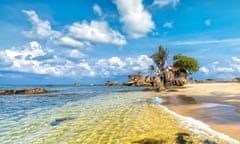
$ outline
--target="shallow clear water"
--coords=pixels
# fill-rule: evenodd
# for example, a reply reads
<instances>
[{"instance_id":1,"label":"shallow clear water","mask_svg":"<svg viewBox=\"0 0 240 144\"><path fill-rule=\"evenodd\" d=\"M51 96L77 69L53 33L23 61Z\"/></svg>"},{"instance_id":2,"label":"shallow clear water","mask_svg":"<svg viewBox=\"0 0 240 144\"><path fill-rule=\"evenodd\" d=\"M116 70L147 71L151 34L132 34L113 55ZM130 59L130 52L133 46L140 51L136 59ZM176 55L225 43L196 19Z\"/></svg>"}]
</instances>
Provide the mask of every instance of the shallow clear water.
<instances>
[{"instance_id":1,"label":"shallow clear water","mask_svg":"<svg viewBox=\"0 0 240 144\"><path fill-rule=\"evenodd\" d=\"M45 94L41 95L26 95L4 96L0 96L0 139L1 143L12 143L16 144L21 143L57 144L61 143L78 144L104 144L117 143L121 144L130 143L144 143L148 142L163 143L168 143L170 144L184 142L184 140L192 141L196 143L203 143L209 141L220 143L232 143L228 139L217 133L208 130L208 126L205 129L205 125L195 125L196 121L192 119L186 119L168 110L160 104L161 100L154 98L151 93L133 92L121 93L116 91L128 89L134 91L140 88L118 87L61 87L46 87L53 89L59 89L60 91L56 93Z\"/></svg>"}]
</instances>

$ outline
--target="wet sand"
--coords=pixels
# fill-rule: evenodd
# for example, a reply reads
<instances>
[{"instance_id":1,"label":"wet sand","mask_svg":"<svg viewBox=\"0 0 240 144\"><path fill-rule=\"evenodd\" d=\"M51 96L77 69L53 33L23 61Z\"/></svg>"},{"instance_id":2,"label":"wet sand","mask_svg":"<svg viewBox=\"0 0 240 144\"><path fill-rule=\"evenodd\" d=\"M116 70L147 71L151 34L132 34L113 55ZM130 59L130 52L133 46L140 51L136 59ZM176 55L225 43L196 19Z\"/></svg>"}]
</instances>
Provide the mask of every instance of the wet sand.
<instances>
[{"instance_id":1,"label":"wet sand","mask_svg":"<svg viewBox=\"0 0 240 144\"><path fill-rule=\"evenodd\" d=\"M240 83L236 83L232 82L233 83L205 83L187 84L184 88L175 90L171 90L159 93L158 96L164 99L164 103L163 104L167 106L170 110L174 111L179 114L186 116L192 117L198 120L202 121L207 124L212 128L227 135L240 141Z\"/></svg>"}]
</instances>

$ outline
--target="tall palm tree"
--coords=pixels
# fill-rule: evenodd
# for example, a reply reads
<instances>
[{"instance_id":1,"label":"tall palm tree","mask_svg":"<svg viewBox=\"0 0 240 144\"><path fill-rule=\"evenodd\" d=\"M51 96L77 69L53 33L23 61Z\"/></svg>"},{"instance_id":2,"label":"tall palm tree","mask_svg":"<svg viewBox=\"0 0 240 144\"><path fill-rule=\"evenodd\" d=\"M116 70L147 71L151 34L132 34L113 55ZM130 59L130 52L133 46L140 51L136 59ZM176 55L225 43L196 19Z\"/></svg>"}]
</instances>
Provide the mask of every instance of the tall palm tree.
<instances>
[{"instance_id":1,"label":"tall palm tree","mask_svg":"<svg viewBox=\"0 0 240 144\"><path fill-rule=\"evenodd\" d=\"M152 58L154 62L157 66L160 71L162 71L164 68L165 63L168 57L168 53L169 54L168 50L164 48L160 45L159 48L158 52L154 53L151 57Z\"/></svg>"},{"instance_id":2,"label":"tall palm tree","mask_svg":"<svg viewBox=\"0 0 240 144\"><path fill-rule=\"evenodd\" d=\"M155 69L154 65L150 65L149 68L149 70L152 76L154 75Z\"/></svg>"}]
</instances>

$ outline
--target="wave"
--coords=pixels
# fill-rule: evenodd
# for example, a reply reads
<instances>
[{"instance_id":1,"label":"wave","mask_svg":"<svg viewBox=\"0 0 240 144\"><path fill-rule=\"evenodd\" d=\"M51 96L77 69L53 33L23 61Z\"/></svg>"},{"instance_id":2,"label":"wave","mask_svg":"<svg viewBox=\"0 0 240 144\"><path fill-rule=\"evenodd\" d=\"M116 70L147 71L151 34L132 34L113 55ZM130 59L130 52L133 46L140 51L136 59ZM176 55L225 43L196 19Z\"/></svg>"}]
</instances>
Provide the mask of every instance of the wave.
<instances>
[{"instance_id":1,"label":"wave","mask_svg":"<svg viewBox=\"0 0 240 144\"><path fill-rule=\"evenodd\" d=\"M240 144L240 142L238 140L234 139L227 135L223 133L221 133L212 129L209 125L206 124L201 121L195 119L191 117L181 116L183 115L178 114L173 111L170 110L166 107L162 105L161 105L164 101L165 100L158 97L155 97L152 99L153 103L158 104L160 108L169 113L172 115L173 115L179 119L180 119L182 127L187 129L191 132L195 134L203 136L207 136L211 135L212 137L219 138L232 144Z\"/></svg>"}]
</instances>

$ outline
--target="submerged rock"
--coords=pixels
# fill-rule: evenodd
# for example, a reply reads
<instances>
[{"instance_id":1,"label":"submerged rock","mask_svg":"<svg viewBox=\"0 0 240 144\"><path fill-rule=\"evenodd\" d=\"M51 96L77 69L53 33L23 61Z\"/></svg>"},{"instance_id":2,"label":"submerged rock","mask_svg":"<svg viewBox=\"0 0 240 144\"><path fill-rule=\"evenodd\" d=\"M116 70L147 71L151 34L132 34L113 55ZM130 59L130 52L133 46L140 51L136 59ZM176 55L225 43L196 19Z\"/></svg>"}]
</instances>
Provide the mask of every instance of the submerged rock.
<instances>
[{"instance_id":1,"label":"submerged rock","mask_svg":"<svg viewBox=\"0 0 240 144\"><path fill-rule=\"evenodd\" d=\"M164 144L167 142L163 140L149 139L144 139L142 140L131 142L134 144Z\"/></svg>"},{"instance_id":2,"label":"submerged rock","mask_svg":"<svg viewBox=\"0 0 240 144\"><path fill-rule=\"evenodd\" d=\"M62 118L54 119L56 120L50 123L51 126L56 126L65 121L69 120L73 120L75 118L69 117L66 117Z\"/></svg>"},{"instance_id":3,"label":"submerged rock","mask_svg":"<svg viewBox=\"0 0 240 144\"><path fill-rule=\"evenodd\" d=\"M75 88L76 87L79 87L81 85L78 83L74 83Z\"/></svg>"},{"instance_id":4,"label":"submerged rock","mask_svg":"<svg viewBox=\"0 0 240 144\"><path fill-rule=\"evenodd\" d=\"M155 89L151 87L148 87L143 90L144 91L154 91Z\"/></svg>"},{"instance_id":5,"label":"submerged rock","mask_svg":"<svg viewBox=\"0 0 240 144\"><path fill-rule=\"evenodd\" d=\"M35 88L33 89L29 89L15 90L0 90L0 95L7 95L22 94L40 94L54 92L58 92L55 90L48 90L41 88Z\"/></svg>"},{"instance_id":6,"label":"submerged rock","mask_svg":"<svg viewBox=\"0 0 240 144\"><path fill-rule=\"evenodd\" d=\"M0 90L0 95L10 95L15 94L15 90Z\"/></svg>"}]
</instances>

